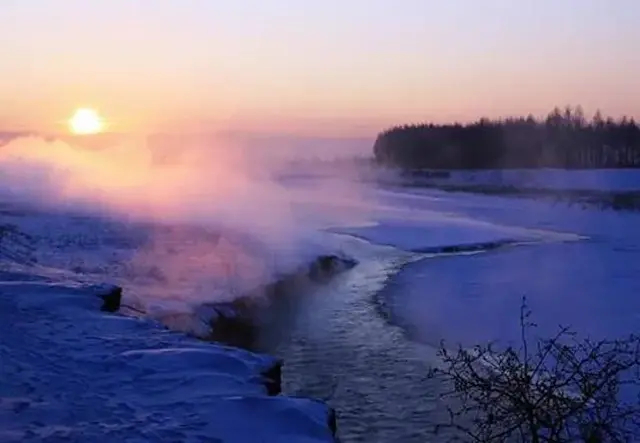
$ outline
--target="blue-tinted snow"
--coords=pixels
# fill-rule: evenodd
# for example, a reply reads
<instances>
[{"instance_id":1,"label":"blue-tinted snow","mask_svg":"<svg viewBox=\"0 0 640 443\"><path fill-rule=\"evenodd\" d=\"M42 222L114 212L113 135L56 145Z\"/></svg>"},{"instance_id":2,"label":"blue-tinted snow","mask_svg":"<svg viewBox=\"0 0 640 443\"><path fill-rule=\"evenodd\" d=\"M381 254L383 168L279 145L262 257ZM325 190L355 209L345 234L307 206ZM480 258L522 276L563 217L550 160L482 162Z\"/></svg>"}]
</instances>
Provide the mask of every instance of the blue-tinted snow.
<instances>
[{"instance_id":1,"label":"blue-tinted snow","mask_svg":"<svg viewBox=\"0 0 640 443\"><path fill-rule=\"evenodd\" d=\"M192 225L168 226L128 222L122 220L79 213L57 212L41 212L26 210L1 214L0 223L10 223L29 236L30 253L37 262L35 267L42 275L54 275L60 280L93 283L107 281L124 287L124 303L145 312L148 316L169 322L171 327L200 336L208 333L208 318L198 319L193 315L203 303L224 302L240 297L310 263L321 254L341 254L339 246L324 234L318 233L290 242L272 243L257 236L227 228L223 230L212 227L204 228ZM0 265L6 271L12 262L4 260Z\"/></svg>"},{"instance_id":2,"label":"blue-tinted snow","mask_svg":"<svg viewBox=\"0 0 640 443\"><path fill-rule=\"evenodd\" d=\"M437 192L424 191L420 193L414 193L410 191L401 191L377 190L373 196L378 206L370 212L375 221L358 226L336 228L335 231L359 236L376 243L390 245L408 251L436 253L445 248L454 247L471 249L484 247L488 249L503 244L554 241L575 241L581 237L571 232L563 232L552 230L543 230L536 227L528 228L497 219L493 220L483 219L456 210L457 208L443 206L442 199Z\"/></svg>"},{"instance_id":3,"label":"blue-tinted snow","mask_svg":"<svg viewBox=\"0 0 640 443\"><path fill-rule=\"evenodd\" d=\"M192 314L204 302L226 301L294 269L334 246L326 241L276 245L263 243L260 238L231 230L202 229L195 226L160 226L66 211L42 211L6 204L0 214L0 223L15 225L30 238L25 253L36 262L28 265L0 256L0 441L256 441L334 441L328 423L330 409L316 400L268 396L261 372L273 366L273 358L196 340L167 330L166 326L197 335L208 335L211 317L199 319ZM107 281L125 287L123 302L147 312L144 321L99 313L101 301L95 294L95 284ZM14 246L4 237L2 246L10 249ZM168 321L164 324L150 322L150 318Z\"/></svg>"},{"instance_id":4,"label":"blue-tinted snow","mask_svg":"<svg viewBox=\"0 0 640 443\"><path fill-rule=\"evenodd\" d=\"M369 189L356 199L345 193L339 181L323 201L307 200L302 192L293 210L299 222L346 233L410 251L501 241L515 241L518 245L490 253L470 256L433 256L405 267L383 294L402 323L418 333L423 341L436 342L440 339L473 343L489 338L512 339L516 330L520 297L527 294L538 323L547 330L558 323L571 323L581 332L602 336L637 331L640 324L637 277L640 273L640 218L632 214L574 208L535 201L407 189L399 191ZM181 428L161 406L158 420L144 411L151 394L159 396L157 404L181 404L182 395L196 395L196 406L176 406L176 417L198 430L220 425L208 417L201 418L201 404L216 416L218 410L232 411L231 403L205 403L217 396L202 389L202 385L243 392L243 412L255 407L272 419L271 411L285 411L295 416L303 410L282 399L273 400L248 392L259 388L246 379L243 363L220 359L220 369L205 370L208 358L193 341L174 343L174 335L159 329L151 331L146 323L98 314L95 306L75 306L80 290L68 290L73 279L101 280L108 275L110 281L130 285L127 293L146 307L175 311L185 307L183 294L196 301L218 296L213 287L236 290L237 279L227 283L220 275L203 275L202 269L215 269L216 260L189 264L189 256L204 258L215 241L196 236L195 247L182 236L154 237L156 249L144 252L146 229L90 218L49 217L46 221L25 214L4 216L35 236L40 278L21 286L18 294L29 294L44 288L53 296L49 301L20 295L14 305L5 304L2 311L13 309L23 330L2 324L3 370L7 348L4 338L9 329L19 331L13 338L20 351L15 353L18 368L34 368L37 362L53 362L55 376L41 375L46 385L42 399L28 397L40 387L35 370L25 379L3 377L3 419L15 431L20 425L9 421L4 411L37 411L45 400L58 406L65 395L76 395L80 406L104 400L101 412L107 415L117 398L133 397L134 412L116 409L124 420L115 424L97 424L89 412L68 411L69 417L59 420L51 413L54 424L43 429L64 431L71 421L91 429L115 429L115 436L130 435L121 426L139 427L143 432L175 432ZM46 318L61 307L63 297L70 317L68 334L51 328L40 343L30 351L25 341L41 330L29 318ZM103 348L116 350L118 364L139 375L135 382L125 376L128 388L96 378L106 362L116 357L100 357ZM301 246L301 252L311 254L319 247L332 250L342 242L322 235L316 243ZM306 255L282 247L273 257L290 266ZM16 290L21 279L20 269L8 269L6 289ZM230 242L221 250L238 265L247 263ZM326 410L319 404L306 401L325 413L302 414L315 423L326 419ZM75 377L60 374L86 365L91 375ZM54 337L60 336L68 353L58 359ZM72 325L89 312L88 333ZM313 311L315 321L325 327L321 313ZM167 280L163 269L180 270ZM73 390L76 383L100 394L94 397L89 389ZM62 287L42 283L48 281L66 281ZM96 344L86 356L77 350ZM132 392L138 382L145 397ZM51 320L37 320L45 325L59 324ZM228 376L232 368L244 377ZM104 393L113 388L114 397ZM177 260L163 261L177 254ZM3 297L3 304L15 299ZM146 352L148 348L168 350ZM58 376L62 392L55 385ZM273 401L275 406L261 407ZM113 330L104 323L116 325Z\"/></svg>"},{"instance_id":5,"label":"blue-tinted snow","mask_svg":"<svg viewBox=\"0 0 640 443\"><path fill-rule=\"evenodd\" d=\"M418 220L381 219L376 224L369 226L336 229L337 232L359 236L375 243L394 246L407 251L430 253L437 253L452 247L460 249L490 248L498 245L521 241L535 241L540 237L523 230L517 230L469 222L464 220L460 221L450 217L443 217L431 218L426 217Z\"/></svg>"},{"instance_id":6,"label":"blue-tinted snow","mask_svg":"<svg viewBox=\"0 0 640 443\"><path fill-rule=\"evenodd\" d=\"M441 180L445 182L485 185L499 185L564 190L624 191L640 191L640 171L636 169L608 169L586 170L540 169L512 169L510 170L486 170L452 171L449 179Z\"/></svg>"},{"instance_id":7,"label":"blue-tinted snow","mask_svg":"<svg viewBox=\"0 0 640 443\"><path fill-rule=\"evenodd\" d=\"M160 442L173 441L190 442L213 441L235 442L260 441L278 442L283 441L317 442L334 440L327 425L329 409L314 400L268 396L260 374L274 364L273 359L232 348L198 342L147 321L104 314L99 311L101 301L91 288L41 282L25 275L29 281L19 281L15 273L0 286L0 338L0 442L84 441L99 442L130 441Z\"/></svg>"},{"instance_id":8,"label":"blue-tinted snow","mask_svg":"<svg viewBox=\"0 0 640 443\"><path fill-rule=\"evenodd\" d=\"M442 339L470 344L490 339L513 340L518 338L518 312L522 296L527 297L540 333L546 335L556 331L560 324L572 326L579 333L596 337L614 337L638 331L640 327L640 279L640 214L574 207L537 200L482 196L416 189L396 192L382 192L391 205L411 206L414 210L450 214L479 223L529 230L540 235L545 241L507 249L494 253L455 257L438 257L411 264L402 271L386 291L386 298L392 305L398 321L411 328L422 340L435 343ZM381 237L397 235L393 223L380 227Z\"/></svg>"},{"instance_id":9,"label":"blue-tinted snow","mask_svg":"<svg viewBox=\"0 0 640 443\"><path fill-rule=\"evenodd\" d=\"M409 264L384 292L399 321L421 336L422 340L436 343L441 339L471 343L489 339L508 340L517 339L519 307L523 296L527 296L542 334L554 333L559 324L570 325L580 333L598 337L610 337L636 332L640 329L640 279L640 214L580 207L540 200L477 195L407 187L371 190L368 198L376 203L369 223L334 229L380 244L391 245L407 251L434 252L450 246L487 246L512 242L514 246L486 254L465 255L457 257L433 257ZM508 184L517 179L532 186L544 185L555 188L618 190L640 189L640 173L636 171L612 170L578 171L542 170L538 171L487 171L454 173L454 179L473 177L479 183L489 179Z\"/></svg>"}]
</instances>

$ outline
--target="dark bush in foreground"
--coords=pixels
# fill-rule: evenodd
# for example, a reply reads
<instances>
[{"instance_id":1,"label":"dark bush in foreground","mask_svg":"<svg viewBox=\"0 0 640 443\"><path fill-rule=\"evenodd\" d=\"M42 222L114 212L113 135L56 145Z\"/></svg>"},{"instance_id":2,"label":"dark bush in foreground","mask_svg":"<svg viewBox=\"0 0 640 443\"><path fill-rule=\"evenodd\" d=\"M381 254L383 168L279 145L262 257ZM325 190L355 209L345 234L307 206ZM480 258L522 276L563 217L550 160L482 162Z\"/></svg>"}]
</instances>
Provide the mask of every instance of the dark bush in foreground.
<instances>
[{"instance_id":1,"label":"dark bush in foreground","mask_svg":"<svg viewBox=\"0 0 640 443\"><path fill-rule=\"evenodd\" d=\"M470 350L460 347L453 352L442 346L439 353L443 361L441 367L431 370L430 377L441 379L447 388L442 400L447 404L448 418L434 427L434 432L451 431L453 441L488 442L627 442L640 440L640 336L634 335L616 340L593 341L579 338L567 328L562 327L552 339L532 339L529 335L536 325L529 321L530 313L524 301L521 311L521 342L520 346L497 350L492 344L476 347Z\"/></svg>"}]
</instances>

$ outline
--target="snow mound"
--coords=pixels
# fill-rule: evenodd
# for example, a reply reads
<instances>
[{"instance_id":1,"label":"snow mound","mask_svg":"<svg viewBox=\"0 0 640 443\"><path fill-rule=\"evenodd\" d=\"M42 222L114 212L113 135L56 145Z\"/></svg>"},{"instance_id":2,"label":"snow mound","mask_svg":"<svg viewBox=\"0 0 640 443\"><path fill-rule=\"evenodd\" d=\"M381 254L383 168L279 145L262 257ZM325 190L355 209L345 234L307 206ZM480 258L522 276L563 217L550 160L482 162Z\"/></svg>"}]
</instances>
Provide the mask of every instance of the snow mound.
<instances>
[{"instance_id":1,"label":"snow mound","mask_svg":"<svg viewBox=\"0 0 640 443\"><path fill-rule=\"evenodd\" d=\"M22 282L14 272L8 282L0 272L0 312L2 316L0 323L0 372L0 442L83 441L99 442L130 441L160 442L173 441L193 442L202 441L248 442L260 436L261 441L277 442L284 441L316 442L333 441L334 414L329 408L313 400L269 395L269 377L280 364L276 359L233 348L195 341L145 320L111 315L100 311L102 301L91 287L80 285L56 285L37 279Z\"/></svg>"},{"instance_id":2,"label":"snow mound","mask_svg":"<svg viewBox=\"0 0 640 443\"><path fill-rule=\"evenodd\" d=\"M224 226L170 225L134 222L65 211L38 212L32 209L0 216L0 221L13 225L28 238L32 262L37 263L37 273L62 281L76 280L87 283L112 282L124 289L124 303L159 319L171 315L174 322L182 322L181 314L191 315L198 306L207 303L227 303L272 283L304 266L308 266L322 256L340 254L338 245L327 240L327 234L314 233L291 242L275 243L271 239ZM3 270L18 269L14 260L1 260L0 265Z\"/></svg>"},{"instance_id":3,"label":"snow mound","mask_svg":"<svg viewBox=\"0 0 640 443\"><path fill-rule=\"evenodd\" d=\"M539 188L553 190L581 190L612 191L631 191L640 190L640 173L633 169L604 169L572 170L545 168L539 169L487 170L452 171L449 181L455 183L485 185L513 186L521 188Z\"/></svg>"},{"instance_id":4,"label":"snow mound","mask_svg":"<svg viewBox=\"0 0 640 443\"><path fill-rule=\"evenodd\" d=\"M561 234L503 226L466 219L443 215L434 218L408 219L381 219L378 223L367 226L348 228L340 228L337 232L360 237L375 243L393 246L411 252L430 254L439 254L483 251L514 244L548 241L574 240L574 236L565 236Z\"/></svg>"}]
</instances>

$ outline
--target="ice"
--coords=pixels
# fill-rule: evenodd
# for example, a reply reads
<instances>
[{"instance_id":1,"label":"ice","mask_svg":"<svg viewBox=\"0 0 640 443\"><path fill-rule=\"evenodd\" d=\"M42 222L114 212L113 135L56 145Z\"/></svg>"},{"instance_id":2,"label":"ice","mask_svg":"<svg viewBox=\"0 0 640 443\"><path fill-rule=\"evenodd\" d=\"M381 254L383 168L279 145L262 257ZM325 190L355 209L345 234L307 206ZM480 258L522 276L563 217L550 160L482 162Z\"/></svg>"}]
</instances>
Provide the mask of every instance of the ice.
<instances>
[{"instance_id":1,"label":"ice","mask_svg":"<svg viewBox=\"0 0 640 443\"><path fill-rule=\"evenodd\" d=\"M206 336L216 315L230 315L228 302L276 279L326 253L403 255L399 263L411 263L409 256L465 251L474 253L506 245L535 245L470 261L467 256L424 262L415 274L407 273L394 284L402 289L394 299L409 322L416 324L428 339L463 339L481 337L477 330L499 335L509 327L523 291L534 292L539 307L551 288L576 296L561 305L557 293L548 298L545 313L554 309L564 315L582 298L581 312L596 312L620 323L622 305L582 297L572 285L590 285L605 292L605 278L598 279L599 260L584 261L582 246L566 253L563 245L545 245L562 252L552 264L539 244L574 241L603 235L600 219L524 201L420 190L390 191L371 187L350 195L342 181L331 179L331 186L297 177L290 185L290 214L306 234L290 243L281 243L229 226L164 225L65 211L40 212L11 206L0 214L1 222L14 224L30 237L30 252L37 263L29 267L14 260L0 260L0 352L0 441L254 441L259 438L265 441L332 441L329 408L313 400L270 396L264 374L277 363L273 358L189 338L174 331ZM143 319L100 313L101 300L94 293L109 288L95 285L104 281L124 287L124 308L142 311ZM566 275L547 271L528 278L530 267L545 271L545 266L557 268L569 260L577 274L555 286ZM606 235L617 237L616 248L638 248L624 241L623 224L607 223ZM389 247L376 248L349 235ZM317 230L348 234L339 236Z\"/></svg>"},{"instance_id":2,"label":"ice","mask_svg":"<svg viewBox=\"0 0 640 443\"><path fill-rule=\"evenodd\" d=\"M517 229L539 235L543 240L489 254L473 257L450 257L445 260L431 259L407 266L394 280L385 297L399 322L414 332L414 336L431 344L437 344L441 338L470 345L492 340L517 341L519 337L518 315L522 297L526 296L541 335L552 336L560 324L569 326L580 335L602 338L618 337L637 331L640 320L640 305L635 295L640 289L638 284L640 241L638 233L639 214L622 211L607 211L532 200L408 188L403 191L381 192L386 203L403 214L430 212L469 221L470 232L462 233L474 239L481 239L480 231L473 228L473 223ZM403 234L394 232L402 223L381 225L379 241ZM416 234L412 237L405 230L407 247L423 246Z\"/></svg>"},{"instance_id":3,"label":"ice","mask_svg":"<svg viewBox=\"0 0 640 443\"><path fill-rule=\"evenodd\" d=\"M560 190L584 190L607 191L635 191L640 190L640 174L637 170L629 169L564 170L560 169L544 169L491 170L477 171L453 171L450 180L455 183L486 185L508 185L522 187L529 187Z\"/></svg>"},{"instance_id":4,"label":"ice","mask_svg":"<svg viewBox=\"0 0 640 443\"><path fill-rule=\"evenodd\" d=\"M492 227L473 225L463 222L456 222L452 220L427 220L411 221L392 219L382 220L373 226L349 228L340 228L339 232L355 235L376 243L391 245L407 251L431 253L445 252L449 250L462 250L478 248L488 248L520 241L535 241L538 237L530 233Z\"/></svg>"},{"instance_id":5,"label":"ice","mask_svg":"<svg viewBox=\"0 0 640 443\"><path fill-rule=\"evenodd\" d=\"M99 312L102 301L95 294L96 287L55 285L39 281L20 282L15 275L0 286L0 310L3 320L0 324L0 441L83 441L102 442L125 441L210 441L239 442L254 441L257 436L263 441L334 441L329 426L331 415L327 407L310 399L268 396L263 373L277 363L275 359L233 348L198 342L148 321Z\"/></svg>"},{"instance_id":6,"label":"ice","mask_svg":"<svg viewBox=\"0 0 640 443\"><path fill-rule=\"evenodd\" d=\"M37 264L35 270L52 278L89 283L109 281L125 288L124 303L157 318L165 318L183 331L193 327L199 336L202 324L178 324L193 314L195 309L204 303L227 302L243 296L311 262L321 255L340 253L336 244L327 241L326 234L318 233L295 242L277 244L261 238L228 228L224 230L214 227L203 227L183 225L169 226L131 222L83 213L71 213L67 211L43 212L27 209L13 214L1 214L0 221L13 224L29 238L29 253ZM14 262L6 259L0 265L7 272Z\"/></svg>"},{"instance_id":7,"label":"ice","mask_svg":"<svg viewBox=\"0 0 640 443\"><path fill-rule=\"evenodd\" d=\"M373 221L365 224L334 228L333 231L360 237L375 243L393 246L406 251L427 253L458 252L482 250L513 244L554 241L574 241L582 238L574 233L523 227L514 224L503 223L499 220L487 220L464 211L453 205L446 205L448 199L433 191L409 192L382 190L374 190L371 198L377 202L376 210L372 212Z\"/></svg>"},{"instance_id":8,"label":"ice","mask_svg":"<svg viewBox=\"0 0 640 443\"><path fill-rule=\"evenodd\" d=\"M13 204L3 206L0 223L15 225L27 238L28 265L8 257L0 257L0 441L239 441L254 441L256 436L265 441L332 441L332 412L325 405L310 399L273 396L277 360L231 347L202 342L168 330L166 326L198 336L207 336L214 316L202 312L202 303L224 302L236 298L294 269L332 247L312 236L306 241L279 245L246 232L214 226L165 225L60 208L44 210ZM123 305L131 311L142 310L142 319L100 312L103 301L95 294L110 290L114 284L124 287ZM5 237L2 246L13 247Z\"/></svg>"}]
</instances>

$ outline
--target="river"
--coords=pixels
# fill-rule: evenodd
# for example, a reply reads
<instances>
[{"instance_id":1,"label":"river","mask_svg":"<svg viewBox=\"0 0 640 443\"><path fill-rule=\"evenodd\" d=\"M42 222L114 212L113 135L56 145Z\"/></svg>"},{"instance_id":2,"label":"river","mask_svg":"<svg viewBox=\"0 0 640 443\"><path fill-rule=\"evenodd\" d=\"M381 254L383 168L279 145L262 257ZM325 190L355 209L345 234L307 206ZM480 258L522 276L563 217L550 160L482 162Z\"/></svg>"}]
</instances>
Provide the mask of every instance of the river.
<instances>
[{"instance_id":1,"label":"river","mask_svg":"<svg viewBox=\"0 0 640 443\"><path fill-rule=\"evenodd\" d=\"M435 441L428 428L443 412L438 403L439 386L425 375L435 360L436 347L440 340L468 345L489 340L511 341L518 338L519 307L525 295L541 334L553 333L559 324L570 325L576 332L598 338L623 335L640 329L640 235L638 214L571 207L536 201L407 189L375 191L375 199L383 210L377 217L378 225L341 230L357 237L344 237L345 249L360 261L359 265L326 285L318 287L305 296L286 335L276 343L267 344L264 350L285 359L284 388L287 394L322 398L337 410L339 436L343 442L414 442ZM420 253L428 246L468 246L481 245L467 253ZM505 247L483 250L489 239L512 239Z\"/></svg>"}]
</instances>

